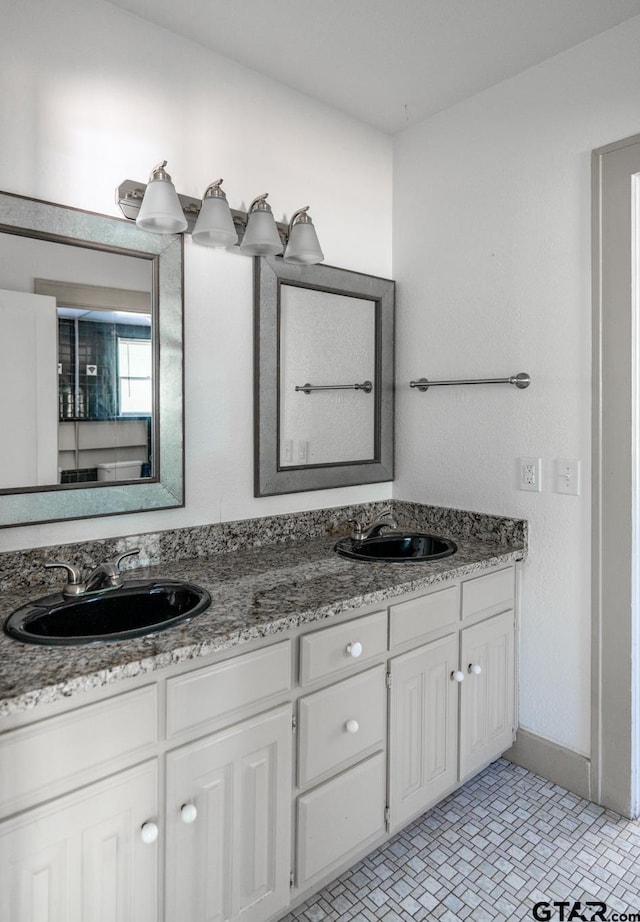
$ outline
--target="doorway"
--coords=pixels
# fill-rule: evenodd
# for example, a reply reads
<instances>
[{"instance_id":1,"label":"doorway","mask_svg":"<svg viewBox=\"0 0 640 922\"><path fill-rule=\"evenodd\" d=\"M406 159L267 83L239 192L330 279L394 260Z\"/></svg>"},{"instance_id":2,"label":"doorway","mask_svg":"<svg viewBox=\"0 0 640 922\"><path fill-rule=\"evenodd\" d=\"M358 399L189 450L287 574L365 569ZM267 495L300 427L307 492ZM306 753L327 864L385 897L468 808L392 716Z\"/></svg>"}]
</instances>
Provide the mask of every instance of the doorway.
<instances>
[{"instance_id":1,"label":"doorway","mask_svg":"<svg viewBox=\"0 0 640 922\"><path fill-rule=\"evenodd\" d=\"M626 816L636 817L640 811L640 604L640 449L640 135L595 150L592 156L593 198L592 203L593 251L592 496L592 799Z\"/></svg>"}]
</instances>

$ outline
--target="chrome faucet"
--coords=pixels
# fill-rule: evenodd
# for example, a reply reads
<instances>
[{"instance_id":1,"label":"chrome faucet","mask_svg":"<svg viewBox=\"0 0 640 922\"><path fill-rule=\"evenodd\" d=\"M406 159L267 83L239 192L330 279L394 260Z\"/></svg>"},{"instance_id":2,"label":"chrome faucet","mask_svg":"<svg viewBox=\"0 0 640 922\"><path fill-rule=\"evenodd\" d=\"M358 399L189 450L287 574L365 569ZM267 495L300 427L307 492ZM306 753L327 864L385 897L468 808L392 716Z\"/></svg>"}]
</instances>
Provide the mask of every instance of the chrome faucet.
<instances>
[{"instance_id":1,"label":"chrome faucet","mask_svg":"<svg viewBox=\"0 0 640 922\"><path fill-rule=\"evenodd\" d=\"M119 564L125 557L140 553L140 549L136 548L118 555L114 560L98 564L90 573L86 579L85 588L85 592L97 591L102 589L115 588L121 586L123 581L122 574L119 568Z\"/></svg>"},{"instance_id":2,"label":"chrome faucet","mask_svg":"<svg viewBox=\"0 0 640 922\"><path fill-rule=\"evenodd\" d=\"M46 568L64 568L67 572L67 581L62 590L62 595L66 598L74 598L89 593L101 591L119 587L123 584L122 573L119 568L120 562L126 557L140 553L140 548L135 548L116 556L112 561L101 563L91 570L84 581L80 569L66 562L53 562L44 564Z\"/></svg>"},{"instance_id":3,"label":"chrome faucet","mask_svg":"<svg viewBox=\"0 0 640 922\"><path fill-rule=\"evenodd\" d=\"M374 521L369 526L363 527L357 520L352 520L354 525L354 529L350 535L353 540L360 541L369 538L377 537L384 528L397 529L399 525L391 510L391 507L385 507Z\"/></svg>"}]
</instances>

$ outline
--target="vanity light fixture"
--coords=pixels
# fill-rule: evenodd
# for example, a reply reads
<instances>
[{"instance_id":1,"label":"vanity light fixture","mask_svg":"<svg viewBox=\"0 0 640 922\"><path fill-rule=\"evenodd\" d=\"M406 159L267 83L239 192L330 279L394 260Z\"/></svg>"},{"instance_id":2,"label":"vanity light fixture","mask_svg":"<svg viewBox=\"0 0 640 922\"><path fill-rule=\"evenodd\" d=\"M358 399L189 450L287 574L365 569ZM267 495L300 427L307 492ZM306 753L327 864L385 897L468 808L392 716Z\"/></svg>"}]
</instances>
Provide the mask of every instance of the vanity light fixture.
<instances>
[{"instance_id":1,"label":"vanity light fixture","mask_svg":"<svg viewBox=\"0 0 640 922\"><path fill-rule=\"evenodd\" d=\"M317 264L325 258L320 246L316 232L310 217L307 213L310 206L305 206L294 213L288 226L288 243L284 255L284 259L291 262L308 265Z\"/></svg>"},{"instance_id":2,"label":"vanity light fixture","mask_svg":"<svg viewBox=\"0 0 640 922\"><path fill-rule=\"evenodd\" d=\"M222 178L209 185L205 192L201 206L192 235L194 242L202 245L214 247L227 247L235 245L238 241L238 235L228 203L224 192L221 188Z\"/></svg>"},{"instance_id":3,"label":"vanity light fixture","mask_svg":"<svg viewBox=\"0 0 640 922\"><path fill-rule=\"evenodd\" d=\"M164 169L168 161L164 161L153 168L148 185L145 190L139 212L136 219L136 223L141 229L161 234L168 234L181 233L187 229L187 221L170 176Z\"/></svg>"},{"instance_id":4,"label":"vanity light fixture","mask_svg":"<svg viewBox=\"0 0 640 922\"><path fill-rule=\"evenodd\" d=\"M196 244L212 247L238 248L244 256L270 256L284 253L285 261L305 265L320 263L324 258L307 206L295 211L288 225L275 221L271 208L267 202L268 192L252 200L248 213L230 208L221 185L222 179L208 185L202 200L177 193L163 162L153 169L148 185L127 179L116 189L116 201L125 217L136 222L144 230L160 234L191 233Z\"/></svg>"},{"instance_id":5,"label":"vanity light fixture","mask_svg":"<svg viewBox=\"0 0 640 922\"><path fill-rule=\"evenodd\" d=\"M271 208L266 201L268 192L254 199L250 206L244 237L240 245L241 252L250 256L270 256L282 254L283 244L277 229Z\"/></svg>"}]
</instances>

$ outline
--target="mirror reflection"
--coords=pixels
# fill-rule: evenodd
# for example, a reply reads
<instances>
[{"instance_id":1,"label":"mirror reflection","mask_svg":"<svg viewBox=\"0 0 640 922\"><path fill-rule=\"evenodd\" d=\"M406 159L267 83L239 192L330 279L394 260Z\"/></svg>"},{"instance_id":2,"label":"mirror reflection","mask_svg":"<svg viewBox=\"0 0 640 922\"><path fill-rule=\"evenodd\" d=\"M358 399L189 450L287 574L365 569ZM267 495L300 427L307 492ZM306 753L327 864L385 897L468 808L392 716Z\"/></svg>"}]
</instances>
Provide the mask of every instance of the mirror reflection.
<instances>
[{"instance_id":1,"label":"mirror reflection","mask_svg":"<svg viewBox=\"0 0 640 922\"><path fill-rule=\"evenodd\" d=\"M280 426L279 467L372 461L375 450L375 341L376 331L375 301L286 284L282 284L280 291Z\"/></svg>"},{"instance_id":2,"label":"mirror reflection","mask_svg":"<svg viewBox=\"0 0 640 922\"><path fill-rule=\"evenodd\" d=\"M82 483L100 484L153 478L155 461L154 386L155 340L152 305L152 263L151 259L14 234L0 232L0 385L6 398L0 408L4 447L0 453L0 493L28 488L67 489Z\"/></svg>"},{"instance_id":3,"label":"mirror reflection","mask_svg":"<svg viewBox=\"0 0 640 922\"><path fill-rule=\"evenodd\" d=\"M256 497L393 480L394 338L394 281L325 265L301 266L270 256L254 260L254 447L254 490Z\"/></svg>"}]
</instances>

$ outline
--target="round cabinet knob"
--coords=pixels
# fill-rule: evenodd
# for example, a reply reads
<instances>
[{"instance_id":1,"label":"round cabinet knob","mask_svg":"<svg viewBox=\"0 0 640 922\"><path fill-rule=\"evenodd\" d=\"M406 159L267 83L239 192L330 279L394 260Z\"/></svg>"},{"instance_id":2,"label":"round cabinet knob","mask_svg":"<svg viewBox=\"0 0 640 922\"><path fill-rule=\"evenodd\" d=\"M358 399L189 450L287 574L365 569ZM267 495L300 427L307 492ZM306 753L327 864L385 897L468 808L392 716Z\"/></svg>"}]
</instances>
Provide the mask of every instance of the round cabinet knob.
<instances>
[{"instance_id":1,"label":"round cabinet knob","mask_svg":"<svg viewBox=\"0 0 640 922\"><path fill-rule=\"evenodd\" d=\"M347 644L346 651L348 655L354 658L358 658L362 654L363 648L361 642L355 642Z\"/></svg>"},{"instance_id":2,"label":"round cabinet knob","mask_svg":"<svg viewBox=\"0 0 640 922\"><path fill-rule=\"evenodd\" d=\"M468 669L469 674L480 675L482 671L482 667L478 664L469 664Z\"/></svg>"},{"instance_id":3,"label":"round cabinet knob","mask_svg":"<svg viewBox=\"0 0 640 922\"><path fill-rule=\"evenodd\" d=\"M141 828L141 838L144 844L152 844L158 839L159 833L159 829L157 824L153 822L145 822Z\"/></svg>"},{"instance_id":4,"label":"round cabinet knob","mask_svg":"<svg viewBox=\"0 0 640 922\"><path fill-rule=\"evenodd\" d=\"M463 672L456 670L457 671L452 671L450 676L451 680L455 681L459 683L463 682L465 677Z\"/></svg>"},{"instance_id":5,"label":"round cabinet knob","mask_svg":"<svg viewBox=\"0 0 640 922\"><path fill-rule=\"evenodd\" d=\"M345 728L348 733L353 734L357 733L359 730L359 722L355 719L348 719L345 724Z\"/></svg>"},{"instance_id":6,"label":"round cabinet knob","mask_svg":"<svg viewBox=\"0 0 640 922\"><path fill-rule=\"evenodd\" d=\"M194 822L197 817L197 809L195 805L191 803L186 803L181 806L180 813L181 818L182 822L186 824L190 824Z\"/></svg>"}]
</instances>

